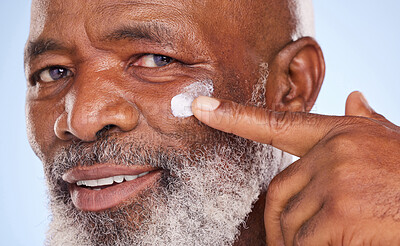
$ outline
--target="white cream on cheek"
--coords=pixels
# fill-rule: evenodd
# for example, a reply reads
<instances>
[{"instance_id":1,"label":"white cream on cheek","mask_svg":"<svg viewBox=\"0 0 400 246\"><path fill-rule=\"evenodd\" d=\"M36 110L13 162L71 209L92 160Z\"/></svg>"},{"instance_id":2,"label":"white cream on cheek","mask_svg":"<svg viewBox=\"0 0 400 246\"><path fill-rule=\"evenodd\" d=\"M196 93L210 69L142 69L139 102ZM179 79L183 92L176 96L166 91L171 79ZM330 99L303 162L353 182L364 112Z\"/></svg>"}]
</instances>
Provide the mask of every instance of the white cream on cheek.
<instances>
[{"instance_id":1,"label":"white cream on cheek","mask_svg":"<svg viewBox=\"0 0 400 246\"><path fill-rule=\"evenodd\" d=\"M191 84L183 89L181 93L175 96L171 99L171 109L172 113L175 117L184 118L189 117L193 115L191 108L191 105L195 98L202 96L211 96L214 90L212 80L205 80L203 81L198 81Z\"/></svg>"}]
</instances>

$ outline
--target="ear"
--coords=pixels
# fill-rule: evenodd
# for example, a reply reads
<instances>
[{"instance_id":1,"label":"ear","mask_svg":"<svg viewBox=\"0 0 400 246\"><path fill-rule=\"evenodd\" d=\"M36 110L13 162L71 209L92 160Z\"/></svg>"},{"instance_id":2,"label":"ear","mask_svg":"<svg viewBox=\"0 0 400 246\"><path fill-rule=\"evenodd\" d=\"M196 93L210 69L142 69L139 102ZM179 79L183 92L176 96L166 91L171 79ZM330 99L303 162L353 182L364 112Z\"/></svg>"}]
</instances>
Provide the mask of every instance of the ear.
<instances>
[{"instance_id":1,"label":"ear","mask_svg":"<svg viewBox=\"0 0 400 246\"><path fill-rule=\"evenodd\" d=\"M276 56L270 66L270 72L266 88L266 100L268 108L279 111L310 111L316 100L320 90L325 74L325 63L321 49L317 42L312 37L306 37L300 39L285 46Z\"/></svg>"}]
</instances>

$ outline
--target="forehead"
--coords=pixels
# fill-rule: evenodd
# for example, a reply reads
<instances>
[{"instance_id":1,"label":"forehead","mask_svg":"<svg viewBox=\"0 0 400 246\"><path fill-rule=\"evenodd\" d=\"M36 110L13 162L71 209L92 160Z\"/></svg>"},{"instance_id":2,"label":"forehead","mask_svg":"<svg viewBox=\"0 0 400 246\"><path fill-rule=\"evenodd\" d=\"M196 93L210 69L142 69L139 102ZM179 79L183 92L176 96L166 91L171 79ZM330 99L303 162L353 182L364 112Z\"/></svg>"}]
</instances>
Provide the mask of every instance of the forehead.
<instances>
[{"instance_id":1,"label":"forehead","mask_svg":"<svg viewBox=\"0 0 400 246\"><path fill-rule=\"evenodd\" d=\"M139 23L145 23L161 27L157 30L168 31L171 37L176 37L182 40L198 42L203 41L223 43L232 38L238 39L240 35L246 37L253 37L249 33L254 25L249 24L249 20L257 23L259 14L254 13L261 10L257 6L257 1L239 0L232 1L226 0L173 0L136 0L131 1L121 0L84 0L33 0L32 6L31 25L29 40L31 42L48 39L59 40L65 43L76 44L79 37L88 39L92 44L111 32L119 28L129 26L135 26ZM157 28L146 28L156 34Z\"/></svg>"},{"instance_id":2,"label":"forehead","mask_svg":"<svg viewBox=\"0 0 400 246\"><path fill-rule=\"evenodd\" d=\"M65 24L64 29L74 25L75 29L78 23L89 31L105 29L110 26L117 25L122 22L133 21L160 21L171 24L172 23L188 24L188 27L200 23L208 23L219 24L214 21L219 18L219 23L230 22L228 26L232 27L238 16L242 22L245 16L239 12L250 12L250 5L243 4L248 1L240 0L231 1L225 0L216 0L212 1L204 0L199 1L179 0L136 0L131 1L121 0L87 0L83 1L79 0L33 0L32 9L31 30L32 36L37 36L44 29L50 29L50 27ZM62 32L62 29L58 26L57 30Z\"/></svg>"},{"instance_id":3,"label":"forehead","mask_svg":"<svg viewBox=\"0 0 400 246\"><path fill-rule=\"evenodd\" d=\"M44 33L56 33L60 35L66 34L80 30L90 35L97 35L107 29L132 21L139 21L143 22L150 21L171 22L176 18L187 18L190 16L187 12L188 8L184 6L178 1L171 1L169 4L168 1L117 1L87 0L83 1L77 0L34 0L32 6L32 14L30 39L36 39Z\"/></svg>"}]
</instances>

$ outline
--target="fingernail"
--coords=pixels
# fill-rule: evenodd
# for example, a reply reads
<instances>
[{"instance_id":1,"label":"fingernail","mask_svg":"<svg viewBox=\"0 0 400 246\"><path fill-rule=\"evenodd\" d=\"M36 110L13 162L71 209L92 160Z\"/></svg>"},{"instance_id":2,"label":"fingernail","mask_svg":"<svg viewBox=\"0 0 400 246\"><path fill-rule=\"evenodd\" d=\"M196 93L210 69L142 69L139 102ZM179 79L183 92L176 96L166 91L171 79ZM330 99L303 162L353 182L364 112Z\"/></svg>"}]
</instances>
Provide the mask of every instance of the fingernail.
<instances>
[{"instance_id":1,"label":"fingernail","mask_svg":"<svg viewBox=\"0 0 400 246\"><path fill-rule=\"evenodd\" d=\"M205 96L201 96L195 99L197 100L194 101L194 105L192 105L192 106L202 111L213 111L218 108L219 104L220 106L220 101L216 99L209 97Z\"/></svg>"}]
</instances>

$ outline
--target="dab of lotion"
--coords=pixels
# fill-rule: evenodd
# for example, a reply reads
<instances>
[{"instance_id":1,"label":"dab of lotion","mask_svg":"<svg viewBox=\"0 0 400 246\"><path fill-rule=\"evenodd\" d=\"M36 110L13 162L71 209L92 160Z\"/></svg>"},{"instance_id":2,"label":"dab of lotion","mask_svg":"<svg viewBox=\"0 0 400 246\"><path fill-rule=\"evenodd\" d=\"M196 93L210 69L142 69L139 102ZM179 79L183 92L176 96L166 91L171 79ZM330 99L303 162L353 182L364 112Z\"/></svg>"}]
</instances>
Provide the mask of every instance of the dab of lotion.
<instances>
[{"instance_id":1,"label":"dab of lotion","mask_svg":"<svg viewBox=\"0 0 400 246\"><path fill-rule=\"evenodd\" d=\"M191 108L191 105L195 98L202 96L211 96L214 90L213 85L211 80L207 80L203 81L199 81L189 85L183 89L181 93L175 96L171 99L171 108L172 114L176 117L185 118L193 115Z\"/></svg>"}]
</instances>

